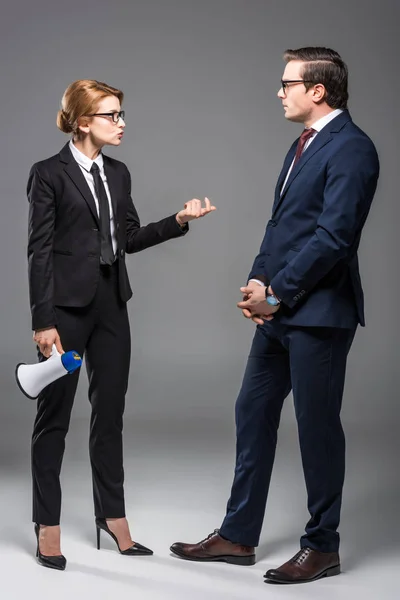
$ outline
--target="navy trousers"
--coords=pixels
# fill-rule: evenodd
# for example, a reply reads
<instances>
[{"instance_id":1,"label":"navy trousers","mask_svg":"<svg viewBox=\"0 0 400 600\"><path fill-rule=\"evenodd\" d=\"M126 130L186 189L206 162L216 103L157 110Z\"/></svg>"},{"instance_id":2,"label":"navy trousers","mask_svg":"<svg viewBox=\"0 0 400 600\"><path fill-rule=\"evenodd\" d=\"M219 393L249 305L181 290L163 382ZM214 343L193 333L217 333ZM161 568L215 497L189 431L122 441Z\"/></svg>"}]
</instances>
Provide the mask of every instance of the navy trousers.
<instances>
[{"instance_id":1,"label":"navy trousers","mask_svg":"<svg viewBox=\"0 0 400 600\"><path fill-rule=\"evenodd\" d=\"M308 509L311 517L299 544L324 552L336 552L339 546L339 536L337 529L339 524L345 465L345 440L340 418L347 357L356 330L322 327L294 327L283 325L276 320L257 327L235 411L237 438L235 475L226 515L219 533L231 541L250 546L257 546L259 542L275 454L281 410L285 397L293 390L302 461L308 497Z\"/></svg>"}]
</instances>

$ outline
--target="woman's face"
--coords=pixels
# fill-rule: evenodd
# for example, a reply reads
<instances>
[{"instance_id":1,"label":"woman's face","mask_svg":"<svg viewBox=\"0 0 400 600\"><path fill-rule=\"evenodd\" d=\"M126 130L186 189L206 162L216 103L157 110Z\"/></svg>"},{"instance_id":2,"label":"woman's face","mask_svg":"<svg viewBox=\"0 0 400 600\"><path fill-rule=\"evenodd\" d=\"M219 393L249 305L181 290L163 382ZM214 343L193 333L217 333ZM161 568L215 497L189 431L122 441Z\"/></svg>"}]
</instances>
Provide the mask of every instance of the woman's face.
<instances>
[{"instance_id":1,"label":"woman's face","mask_svg":"<svg viewBox=\"0 0 400 600\"><path fill-rule=\"evenodd\" d=\"M90 115L91 117L88 123L80 126L80 129L90 137L94 145L100 147L106 145L110 145L117 146L121 144L122 139L125 126L125 122L120 114L121 108L118 98L114 96L109 96L104 98L100 101L94 114Z\"/></svg>"}]
</instances>

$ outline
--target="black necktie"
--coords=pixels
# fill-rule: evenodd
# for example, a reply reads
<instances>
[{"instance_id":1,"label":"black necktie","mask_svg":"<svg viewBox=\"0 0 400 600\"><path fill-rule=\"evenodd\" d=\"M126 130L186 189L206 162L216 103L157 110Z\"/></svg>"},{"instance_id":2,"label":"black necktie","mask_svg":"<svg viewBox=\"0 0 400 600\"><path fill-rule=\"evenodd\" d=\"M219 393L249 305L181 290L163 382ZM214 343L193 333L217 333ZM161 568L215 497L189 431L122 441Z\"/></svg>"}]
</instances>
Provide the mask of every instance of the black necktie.
<instances>
[{"instance_id":1,"label":"black necktie","mask_svg":"<svg viewBox=\"0 0 400 600\"><path fill-rule=\"evenodd\" d=\"M99 216L101 240L101 262L107 265L111 265L114 261L115 258L112 245L110 222L110 212L107 194L100 174L100 170L97 164L94 162L90 171L93 176L95 189L99 205Z\"/></svg>"}]
</instances>

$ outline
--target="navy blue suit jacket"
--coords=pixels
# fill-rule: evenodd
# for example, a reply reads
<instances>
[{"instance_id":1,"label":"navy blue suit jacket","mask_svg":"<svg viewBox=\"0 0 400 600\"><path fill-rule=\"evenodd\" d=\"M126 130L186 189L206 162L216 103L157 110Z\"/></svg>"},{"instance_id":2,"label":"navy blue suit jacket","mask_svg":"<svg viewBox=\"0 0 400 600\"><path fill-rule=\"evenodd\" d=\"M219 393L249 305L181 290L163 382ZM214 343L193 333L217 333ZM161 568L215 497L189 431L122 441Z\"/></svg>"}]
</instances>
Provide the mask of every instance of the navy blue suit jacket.
<instances>
[{"instance_id":1,"label":"navy blue suit jacket","mask_svg":"<svg viewBox=\"0 0 400 600\"><path fill-rule=\"evenodd\" d=\"M365 324L363 293L359 271L357 252L363 227L369 212L376 188L379 174L379 163L376 150L370 138L352 122L349 112L345 110L322 129L305 151L292 171L282 194L281 189L295 154L298 139L294 142L287 155L276 188L272 216L268 223L260 251L254 262L249 278L262 276L282 301L281 308L274 317L283 323L296 326L323 326L349 328Z\"/></svg>"}]
</instances>

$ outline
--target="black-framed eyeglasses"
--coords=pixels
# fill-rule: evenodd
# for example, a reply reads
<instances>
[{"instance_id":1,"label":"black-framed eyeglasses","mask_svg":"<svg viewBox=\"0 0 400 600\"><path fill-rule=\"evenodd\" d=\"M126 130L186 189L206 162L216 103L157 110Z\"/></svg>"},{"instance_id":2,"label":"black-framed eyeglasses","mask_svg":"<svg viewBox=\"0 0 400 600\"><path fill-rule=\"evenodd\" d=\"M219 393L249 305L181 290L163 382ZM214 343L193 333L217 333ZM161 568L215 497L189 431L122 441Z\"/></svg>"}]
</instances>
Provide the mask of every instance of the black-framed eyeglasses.
<instances>
[{"instance_id":1,"label":"black-framed eyeglasses","mask_svg":"<svg viewBox=\"0 0 400 600\"><path fill-rule=\"evenodd\" d=\"M120 119L125 120L125 112L126 111L122 110L118 112L116 111L105 113L95 113L87 115L88 116L92 117L93 116L100 116L105 117L111 119L116 125Z\"/></svg>"},{"instance_id":2,"label":"black-framed eyeglasses","mask_svg":"<svg viewBox=\"0 0 400 600\"><path fill-rule=\"evenodd\" d=\"M289 84L304 83L314 83L313 81L309 80L297 79L299 80L281 80L281 88L284 93L286 93L286 90L289 85Z\"/></svg>"}]
</instances>

